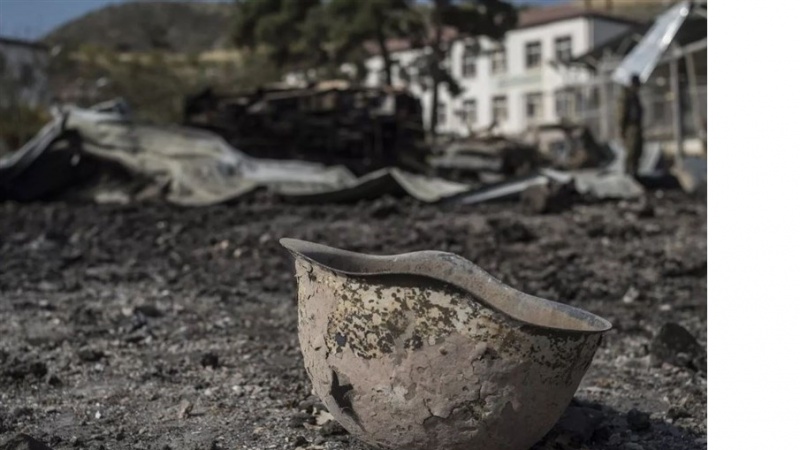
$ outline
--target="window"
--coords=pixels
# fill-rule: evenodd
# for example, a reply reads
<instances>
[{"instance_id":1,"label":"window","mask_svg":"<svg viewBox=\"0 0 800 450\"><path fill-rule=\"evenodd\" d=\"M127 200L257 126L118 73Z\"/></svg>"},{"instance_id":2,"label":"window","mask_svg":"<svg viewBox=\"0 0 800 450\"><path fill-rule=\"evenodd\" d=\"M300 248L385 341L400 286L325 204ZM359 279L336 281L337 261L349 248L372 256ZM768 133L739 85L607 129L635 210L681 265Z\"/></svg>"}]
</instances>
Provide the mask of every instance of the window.
<instances>
[{"instance_id":1,"label":"window","mask_svg":"<svg viewBox=\"0 0 800 450\"><path fill-rule=\"evenodd\" d=\"M441 126L446 124L447 114L446 106L444 102L440 102L438 103L437 112L437 125Z\"/></svg>"},{"instance_id":2,"label":"window","mask_svg":"<svg viewBox=\"0 0 800 450\"><path fill-rule=\"evenodd\" d=\"M470 125L474 124L477 120L477 107L476 100L472 99L468 100L463 100L463 120L465 124Z\"/></svg>"},{"instance_id":3,"label":"window","mask_svg":"<svg viewBox=\"0 0 800 450\"><path fill-rule=\"evenodd\" d=\"M526 93L525 96L525 112L526 118L531 119L536 119L540 118L542 111L542 93Z\"/></svg>"},{"instance_id":4,"label":"window","mask_svg":"<svg viewBox=\"0 0 800 450\"><path fill-rule=\"evenodd\" d=\"M505 96L497 96L492 99L492 121L499 124L506 121L508 116L507 97Z\"/></svg>"},{"instance_id":5,"label":"window","mask_svg":"<svg viewBox=\"0 0 800 450\"><path fill-rule=\"evenodd\" d=\"M542 57L541 46L541 42L538 41L534 42L530 42L526 43L525 48L525 64L526 68L530 68L537 67L540 65Z\"/></svg>"},{"instance_id":6,"label":"window","mask_svg":"<svg viewBox=\"0 0 800 450\"><path fill-rule=\"evenodd\" d=\"M564 61L568 60L572 58L572 40L570 36L560 37L555 39L555 49L556 59L559 61Z\"/></svg>"},{"instance_id":7,"label":"window","mask_svg":"<svg viewBox=\"0 0 800 450\"><path fill-rule=\"evenodd\" d=\"M565 90L560 90L555 93L556 107L556 115L560 118L571 117L573 112L572 108L573 104L573 96L571 91Z\"/></svg>"},{"instance_id":8,"label":"window","mask_svg":"<svg viewBox=\"0 0 800 450\"><path fill-rule=\"evenodd\" d=\"M505 73L507 69L506 56L506 52L504 47L500 47L493 50L491 54L491 68L492 74L500 74Z\"/></svg>"},{"instance_id":9,"label":"window","mask_svg":"<svg viewBox=\"0 0 800 450\"><path fill-rule=\"evenodd\" d=\"M471 78L475 77L476 73L477 51L469 45L465 45L462 60L462 76L465 78Z\"/></svg>"}]
</instances>

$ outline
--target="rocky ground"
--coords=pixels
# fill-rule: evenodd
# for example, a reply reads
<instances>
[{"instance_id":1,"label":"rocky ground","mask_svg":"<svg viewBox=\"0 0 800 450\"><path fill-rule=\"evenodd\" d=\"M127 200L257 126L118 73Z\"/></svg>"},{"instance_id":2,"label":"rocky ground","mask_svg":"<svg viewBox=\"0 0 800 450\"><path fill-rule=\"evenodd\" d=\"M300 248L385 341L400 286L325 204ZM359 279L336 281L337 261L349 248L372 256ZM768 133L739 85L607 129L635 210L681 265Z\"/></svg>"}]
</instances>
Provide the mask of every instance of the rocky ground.
<instances>
[{"instance_id":1,"label":"rocky ground","mask_svg":"<svg viewBox=\"0 0 800 450\"><path fill-rule=\"evenodd\" d=\"M277 203L259 193L231 204L199 209L182 209L158 203L121 206L64 203L0 204L0 449L37 448L19 435L26 434L53 449L367 449L331 421L311 393L298 348L292 265L277 239L290 236L363 252L388 253L425 249L447 250L463 255L518 289L582 307L605 317L614 324L566 415L536 449L706 449L706 379L703 347L706 340L706 204L674 191L653 197L653 209L627 203L577 204L559 213L530 215L516 202L457 208L426 207L407 200L384 199L350 206L302 206Z\"/></svg>"}]
</instances>

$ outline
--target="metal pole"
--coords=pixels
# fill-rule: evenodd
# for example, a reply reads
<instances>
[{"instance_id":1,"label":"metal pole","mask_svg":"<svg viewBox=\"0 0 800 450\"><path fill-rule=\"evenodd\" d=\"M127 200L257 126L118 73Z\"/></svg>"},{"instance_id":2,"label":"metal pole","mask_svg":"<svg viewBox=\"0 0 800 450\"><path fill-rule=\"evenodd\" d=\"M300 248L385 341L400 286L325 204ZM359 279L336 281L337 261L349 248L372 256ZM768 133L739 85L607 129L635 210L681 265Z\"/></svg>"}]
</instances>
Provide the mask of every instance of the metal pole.
<instances>
[{"instance_id":1,"label":"metal pole","mask_svg":"<svg viewBox=\"0 0 800 450\"><path fill-rule=\"evenodd\" d=\"M694 53L687 53L685 56L687 71L690 94L691 107L697 136L703 144L704 148L703 147L704 152L707 152L706 143L706 132L700 109L700 102L698 90L698 86L696 68L694 58Z\"/></svg>"},{"instance_id":2,"label":"metal pole","mask_svg":"<svg viewBox=\"0 0 800 450\"><path fill-rule=\"evenodd\" d=\"M609 79L604 67L600 71L599 81L597 85L599 92L599 104L600 126L600 139L607 141L612 140L612 133L610 125L609 115L608 113L610 109L608 105L610 104L609 99L609 85L608 81Z\"/></svg>"},{"instance_id":3,"label":"metal pole","mask_svg":"<svg viewBox=\"0 0 800 450\"><path fill-rule=\"evenodd\" d=\"M683 144L684 138L682 100L680 88L680 73L679 69L680 59L676 57L670 61L670 78L672 97L673 129L676 147L676 157L679 163L683 161L684 157L684 148Z\"/></svg>"}]
</instances>

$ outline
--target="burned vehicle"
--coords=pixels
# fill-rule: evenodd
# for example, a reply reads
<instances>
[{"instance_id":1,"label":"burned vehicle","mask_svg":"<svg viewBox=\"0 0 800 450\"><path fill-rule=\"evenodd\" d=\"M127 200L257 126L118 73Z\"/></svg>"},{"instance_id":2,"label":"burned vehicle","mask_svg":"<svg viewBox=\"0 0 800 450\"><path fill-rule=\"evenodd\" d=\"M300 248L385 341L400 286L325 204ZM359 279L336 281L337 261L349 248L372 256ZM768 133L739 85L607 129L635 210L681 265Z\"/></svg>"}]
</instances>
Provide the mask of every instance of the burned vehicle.
<instances>
[{"instance_id":1,"label":"burned vehicle","mask_svg":"<svg viewBox=\"0 0 800 450\"><path fill-rule=\"evenodd\" d=\"M303 88L274 86L242 94L219 94L210 89L186 99L184 111L184 125L210 130L220 135L230 143L250 155L263 158L307 160L327 164L342 164L358 175L390 165L419 170L423 167L425 150L421 102L407 91L397 89L356 87L344 82L329 82Z\"/></svg>"}]
</instances>

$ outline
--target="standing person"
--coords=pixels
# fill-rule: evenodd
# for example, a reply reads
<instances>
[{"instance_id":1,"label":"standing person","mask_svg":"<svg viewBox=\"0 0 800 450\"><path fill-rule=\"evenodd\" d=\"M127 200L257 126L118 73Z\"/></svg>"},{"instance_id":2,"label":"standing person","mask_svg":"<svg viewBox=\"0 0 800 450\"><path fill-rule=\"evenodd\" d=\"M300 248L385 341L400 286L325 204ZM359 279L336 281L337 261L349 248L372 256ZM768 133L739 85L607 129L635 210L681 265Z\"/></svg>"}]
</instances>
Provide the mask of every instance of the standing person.
<instances>
[{"instance_id":1,"label":"standing person","mask_svg":"<svg viewBox=\"0 0 800 450\"><path fill-rule=\"evenodd\" d=\"M620 100L618 111L618 119L620 128L620 132L626 148L626 162L625 169L628 174L635 177L638 172L639 164L643 151L643 109L639 95L640 87L640 80L638 75L632 75L630 86L626 86Z\"/></svg>"}]
</instances>

